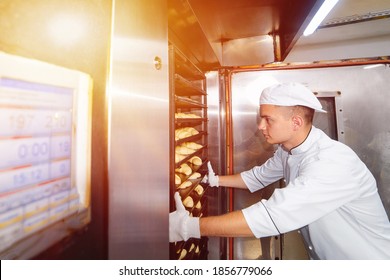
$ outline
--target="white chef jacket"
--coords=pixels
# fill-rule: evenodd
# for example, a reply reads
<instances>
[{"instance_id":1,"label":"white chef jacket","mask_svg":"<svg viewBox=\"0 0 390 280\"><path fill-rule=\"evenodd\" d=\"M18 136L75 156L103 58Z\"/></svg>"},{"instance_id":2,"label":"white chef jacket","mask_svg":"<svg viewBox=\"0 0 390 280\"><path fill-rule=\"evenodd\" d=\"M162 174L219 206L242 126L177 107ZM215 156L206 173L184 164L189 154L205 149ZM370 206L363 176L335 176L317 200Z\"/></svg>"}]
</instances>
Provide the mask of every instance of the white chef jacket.
<instances>
[{"instance_id":1,"label":"white chef jacket","mask_svg":"<svg viewBox=\"0 0 390 280\"><path fill-rule=\"evenodd\" d=\"M269 200L264 199L249 207L242 210L249 227L257 238L281 234L304 227L305 234L303 234L311 258L330 259L390 259L390 223L378 193L375 179L365 165L349 147L328 137L325 133L313 126L307 138L302 144L288 152L279 146L274 155L262 165L241 173L242 178L251 192L258 190L282 178L286 179L286 188L276 189Z\"/></svg>"}]
</instances>

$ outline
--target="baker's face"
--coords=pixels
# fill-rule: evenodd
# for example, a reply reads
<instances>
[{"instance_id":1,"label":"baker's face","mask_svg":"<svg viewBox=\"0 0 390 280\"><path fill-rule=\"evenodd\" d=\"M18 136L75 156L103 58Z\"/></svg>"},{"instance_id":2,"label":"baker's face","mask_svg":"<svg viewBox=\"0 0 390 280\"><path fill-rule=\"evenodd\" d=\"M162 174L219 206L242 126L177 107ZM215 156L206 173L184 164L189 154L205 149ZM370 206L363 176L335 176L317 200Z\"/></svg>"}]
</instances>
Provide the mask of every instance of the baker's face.
<instances>
[{"instance_id":1,"label":"baker's face","mask_svg":"<svg viewBox=\"0 0 390 280\"><path fill-rule=\"evenodd\" d=\"M258 128L263 134L266 140L270 144L280 144L285 145L291 139L293 130L292 114L290 112L288 107L283 107L271 105L260 105L260 122Z\"/></svg>"}]
</instances>

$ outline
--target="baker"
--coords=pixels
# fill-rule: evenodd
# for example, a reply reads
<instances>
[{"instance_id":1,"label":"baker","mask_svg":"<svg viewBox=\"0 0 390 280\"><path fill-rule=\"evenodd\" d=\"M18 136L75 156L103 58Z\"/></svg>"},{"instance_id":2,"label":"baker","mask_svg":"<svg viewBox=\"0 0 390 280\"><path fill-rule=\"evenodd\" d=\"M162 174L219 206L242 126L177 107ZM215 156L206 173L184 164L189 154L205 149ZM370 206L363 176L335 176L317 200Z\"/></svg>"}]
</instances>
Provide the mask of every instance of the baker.
<instances>
[{"instance_id":1,"label":"baker","mask_svg":"<svg viewBox=\"0 0 390 280\"><path fill-rule=\"evenodd\" d=\"M278 145L273 157L267 160L264 164L238 174L221 176L215 174L209 161L208 165L208 174L203 181L213 187L225 186L244 189L254 192L284 178L287 187L276 189L268 200L264 199L244 209L217 216L201 217L190 217L182 203L179 193L175 193L176 211L169 214L169 237L171 242L206 236L233 237L262 237L273 236L300 229L309 255L311 259L390 259L390 223L379 195L374 177L352 149L340 142L333 140L312 124L315 111L324 112L319 101L307 87L298 83L284 83L265 88L260 97L260 118L259 128L268 143Z\"/></svg>"}]
</instances>

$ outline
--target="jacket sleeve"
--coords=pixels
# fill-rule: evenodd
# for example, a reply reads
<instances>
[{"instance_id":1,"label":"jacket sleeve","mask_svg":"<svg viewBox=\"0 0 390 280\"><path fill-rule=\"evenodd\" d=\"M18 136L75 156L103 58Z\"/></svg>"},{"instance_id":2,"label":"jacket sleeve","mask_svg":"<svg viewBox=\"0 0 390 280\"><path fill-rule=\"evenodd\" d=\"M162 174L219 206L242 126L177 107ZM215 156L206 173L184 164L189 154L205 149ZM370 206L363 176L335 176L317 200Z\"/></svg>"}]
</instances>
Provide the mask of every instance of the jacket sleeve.
<instances>
[{"instance_id":1,"label":"jacket sleeve","mask_svg":"<svg viewBox=\"0 0 390 280\"><path fill-rule=\"evenodd\" d=\"M323 162L312 163L301 169L299 176L294 179L284 188L275 190L272 196L269 200L263 200L247 208L243 209L244 216L249 226L256 237L260 237L276 235L300 228L309 224L315 221L348 203L362 195L362 186L371 186L370 189L375 190L375 181L368 171L361 162L344 161L345 165L330 161Z\"/></svg>"},{"instance_id":2,"label":"jacket sleeve","mask_svg":"<svg viewBox=\"0 0 390 280\"><path fill-rule=\"evenodd\" d=\"M282 161L283 161L282 149L278 148L275 153L273 157L267 160L263 165L255 167L247 171L245 171L240 174L243 180L250 191L254 192L261 189L282 178L283 178L283 165Z\"/></svg>"}]
</instances>

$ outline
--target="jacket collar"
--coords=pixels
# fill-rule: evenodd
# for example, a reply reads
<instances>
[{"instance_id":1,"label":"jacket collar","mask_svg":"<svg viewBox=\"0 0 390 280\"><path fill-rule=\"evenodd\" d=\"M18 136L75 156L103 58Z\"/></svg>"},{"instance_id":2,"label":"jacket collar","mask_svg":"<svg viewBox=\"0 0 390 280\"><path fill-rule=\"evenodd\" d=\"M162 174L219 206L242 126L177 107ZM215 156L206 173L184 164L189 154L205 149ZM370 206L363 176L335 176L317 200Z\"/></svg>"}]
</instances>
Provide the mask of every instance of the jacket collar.
<instances>
[{"instance_id":1,"label":"jacket collar","mask_svg":"<svg viewBox=\"0 0 390 280\"><path fill-rule=\"evenodd\" d=\"M312 145L316 143L319 137L319 131L316 127L312 126L310 131L305 140L299 145L291 149L289 152L292 155L300 154L305 152L309 150L312 146Z\"/></svg>"}]
</instances>

